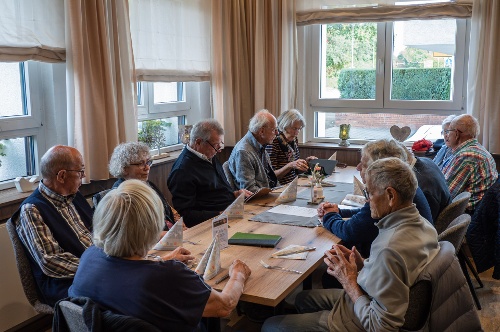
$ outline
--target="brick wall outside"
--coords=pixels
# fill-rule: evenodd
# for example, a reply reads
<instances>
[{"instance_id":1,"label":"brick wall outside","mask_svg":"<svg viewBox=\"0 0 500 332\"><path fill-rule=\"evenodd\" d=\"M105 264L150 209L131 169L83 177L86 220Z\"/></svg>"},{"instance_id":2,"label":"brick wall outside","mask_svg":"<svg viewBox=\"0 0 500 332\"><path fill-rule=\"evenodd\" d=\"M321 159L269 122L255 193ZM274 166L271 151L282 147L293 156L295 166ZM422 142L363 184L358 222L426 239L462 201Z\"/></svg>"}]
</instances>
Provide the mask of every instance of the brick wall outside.
<instances>
[{"instance_id":1,"label":"brick wall outside","mask_svg":"<svg viewBox=\"0 0 500 332\"><path fill-rule=\"evenodd\" d=\"M341 113L336 113L334 122L336 126L346 123L351 125L351 127L364 128L389 128L393 125L414 127L412 128L418 128L423 125L440 125L446 116L430 115L410 115L388 114L363 114Z\"/></svg>"}]
</instances>

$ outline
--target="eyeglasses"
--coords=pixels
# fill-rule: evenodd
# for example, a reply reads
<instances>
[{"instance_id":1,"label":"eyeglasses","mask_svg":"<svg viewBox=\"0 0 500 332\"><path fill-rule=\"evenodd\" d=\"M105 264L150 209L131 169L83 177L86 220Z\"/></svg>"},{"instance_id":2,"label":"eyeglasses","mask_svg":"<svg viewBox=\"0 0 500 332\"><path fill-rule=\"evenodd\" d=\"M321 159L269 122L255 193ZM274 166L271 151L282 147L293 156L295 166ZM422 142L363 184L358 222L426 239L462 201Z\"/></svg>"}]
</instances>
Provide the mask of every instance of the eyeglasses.
<instances>
[{"instance_id":1,"label":"eyeglasses","mask_svg":"<svg viewBox=\"0 0 500 332\"><path fill-rule=\"evenodd\" d=\"M369 195L367 190L365 189L367 188L363 188L362 191L364 196L367 201L369 200Z\"/></svg>"},{"instance_id":2,"label":"eyeglasses","mask_svg":"<svg viewBox=\"0 0 500 332\"><path fill-rule=\"evenodd\" d=\"M265 126L266 128L270 128L271 130L276 133L277 131L278 133L278 127L271 128L272 127Z\"/></svg>"},{"instance_id":3,"label":"eyeglasses","mask_svg":"<svg viewBox=\"0 0 500 332\"><path fill-rule=\"evenodd\" d=\"M224 142L222 141L216 145L219 147L217 148L213 145L207 140L204 141L209 144L217 153L221 152L224 147Z\"/></svg>"},{"instance_id":4,"label":"eyeglasses","mask_svg":"<svg viewBox=\"0 0 500 332\"><path fill-rule=\"evenodd\" d=\"M297 131L300 132L303 128L304 127L291 127L289 128L293 131Z\"/></svg>"},{"instance_id":5,"label":"eyeglasses","mask_svg":"<svg viewBox=\"0 0 500 332\"><path fill-rule=\"evenodd\" d=\"M452 132L457 131L459 133L463 133L463 132L457 129L447 129L449 130L444 130L444 134L448 135L451 131Z\"/></svg>"},{"instance_id":6,"label":"eyeglasses","mask_svg":"<svg viewBox=\"0 0 500 332\"><path fill-rule=\"evenodd\" d=\"M131 163L128 165L134 166L138 166L144 168L147 166L149 166L149 167L153 164L153 160L145 160L147 161L142 161L138 163Z\"/></svg>"},{"instance_id":7,"label":"eyeglasses","mask_svg":"<svg viewBox=\"0 0 500 332\"><path fill-rule=\"evenodd\" d=\"M85 169L77 170L70 170L68 169L63 171L71 172L75 172L79 173L80 178L84 178L85 176ZM56 174L56 175L60 174L58 173L64 170L59 170Z\"/></svg>"}]
</instances>

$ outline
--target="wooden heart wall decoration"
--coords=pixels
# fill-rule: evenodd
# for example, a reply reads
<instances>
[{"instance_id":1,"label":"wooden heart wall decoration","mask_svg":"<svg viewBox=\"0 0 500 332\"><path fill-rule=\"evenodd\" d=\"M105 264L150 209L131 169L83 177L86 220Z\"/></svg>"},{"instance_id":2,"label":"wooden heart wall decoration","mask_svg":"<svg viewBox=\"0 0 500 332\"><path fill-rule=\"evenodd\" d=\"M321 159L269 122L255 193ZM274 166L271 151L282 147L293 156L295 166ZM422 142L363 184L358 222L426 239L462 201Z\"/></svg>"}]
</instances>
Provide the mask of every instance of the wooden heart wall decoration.
<instances>
[{"instance_id":1,"label":"wooden heart wall decoration","mask_svg":"<svg viewBox=\"0 0 500 332\"><path fill-rule=\"evenodd\" d=\"M402 142L407 139L410 135L411 133L411 129L407 126L405 126L401 128L399 126L395 125L394 125L390 127L390 132L392 136L392 137L398 141Z\"/></svg>"}]
</instances>

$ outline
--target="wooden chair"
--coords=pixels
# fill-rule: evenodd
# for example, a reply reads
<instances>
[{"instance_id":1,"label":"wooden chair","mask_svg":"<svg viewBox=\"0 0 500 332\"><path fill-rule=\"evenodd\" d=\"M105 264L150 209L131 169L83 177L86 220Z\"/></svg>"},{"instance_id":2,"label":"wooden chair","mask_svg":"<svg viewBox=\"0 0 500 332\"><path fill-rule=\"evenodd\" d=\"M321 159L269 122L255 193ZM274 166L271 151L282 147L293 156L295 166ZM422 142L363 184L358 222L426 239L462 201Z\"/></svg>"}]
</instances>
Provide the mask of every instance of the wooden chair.
<instances>
[{"instance_id":1,"label":"wooden chair","mask_svg":"<svg viewBox=\"0 0 500 332\"><path fill-rule=\"evenodd\" d=\"M49 305L42 302L35 279L34 279L27 253L17 233L15 225L13 221L9 219L6 224L6 226L10 239L12 243L16 261L17 268L19 273L21 283L26 297L28 301L39 314L53 314L53 308Z\"/></svg>"}]
</instances>

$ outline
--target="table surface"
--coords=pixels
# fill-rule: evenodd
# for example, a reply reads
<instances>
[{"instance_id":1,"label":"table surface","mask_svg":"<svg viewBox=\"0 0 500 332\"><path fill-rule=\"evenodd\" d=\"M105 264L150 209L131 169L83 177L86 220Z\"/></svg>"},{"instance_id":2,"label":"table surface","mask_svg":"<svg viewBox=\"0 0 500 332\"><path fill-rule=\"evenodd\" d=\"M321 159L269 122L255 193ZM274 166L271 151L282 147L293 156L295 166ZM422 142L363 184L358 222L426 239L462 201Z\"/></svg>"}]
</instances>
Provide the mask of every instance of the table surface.
<instances>
[{"instance_id":1,"label":"table surface","mask_svg":"<svg viewBox=\"0 0 500 332\"><path fill-rule=\"evenodd\" d=\"M282 235L282 239L275 248L232 245L221 251L221 270L215 278L205 281L215 289L222 290L227 280L215 286L215 281L226 274L230 265L234 259L239 259L245 262L251 269L252 273L246 284L240 300L275 307L313 272L323 261L324 252L340 241L336 236L321 227L310 228L249 221L252 216L266 210L275 205L274 201L279 194L272 193L265 197L245 204L244 219L229 219L229 237L238 232ZM199 262L212 240L212 230L211 219L184 231L184 239L197 243L196 245L185 242L183 246L189 250L196 258L196 262ZM275 259L270 257L273 252L292 244L317 247L315 251L309 252L306 260ZM352 183L352 176L358 173L353 166L345 169L339 169L329 180L337 182L343 182ZM304 274L297 274L284 271L265 269L260 263L260 259L271 265L277 265L287 268L302 271Z\"/></svg>"}]
</instances>

